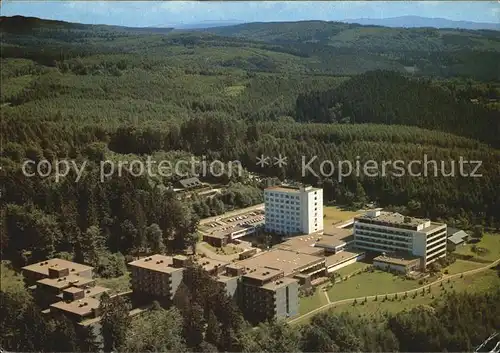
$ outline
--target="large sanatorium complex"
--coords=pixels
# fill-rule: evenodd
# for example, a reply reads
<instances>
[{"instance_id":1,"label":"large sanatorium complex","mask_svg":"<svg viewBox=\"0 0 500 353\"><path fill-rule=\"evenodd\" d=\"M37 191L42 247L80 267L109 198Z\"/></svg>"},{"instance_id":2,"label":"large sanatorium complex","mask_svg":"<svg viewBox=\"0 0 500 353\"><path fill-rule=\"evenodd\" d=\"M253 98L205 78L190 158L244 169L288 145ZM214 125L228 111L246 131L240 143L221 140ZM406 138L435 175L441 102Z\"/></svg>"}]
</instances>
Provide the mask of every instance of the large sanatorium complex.
<instances>
[{"instance_id":1,"label":"large sanatorium complex","mask_svg":"<svg viewBox=\"0 0 500 353\"><path fill-rule=\"evenodd\" d=\"M299 298L299 289L316 285L329 277L330 273L364 258L366 253L375 253L373 264L377 268L405 273L424 269L430 264L446 255L447 241L447 225L374 209L339 227L323 224L323 199L322 188L281 186L268 188L264 191L265 201L265 210L255 210L245 215L212 222L203 233L203 239L215 246L222 246L240 237L255 232L262 227L269 232L284 237L284 241L269 250L258 253L247 252L237 260L226 262L205 257L169 256L156 254L130 262L132 293L148 301L155 300L171 302L183 280L186 267L196 264L213 277L238 304L246 318L253 322L292 317L298 314ZM52 311L61 312L80 319L98 316L99 295L109 289L95 286L91 267L59 259L53 259L23 267L26 282L37 287L46 304Z\"/></svg>"}]
</instances>

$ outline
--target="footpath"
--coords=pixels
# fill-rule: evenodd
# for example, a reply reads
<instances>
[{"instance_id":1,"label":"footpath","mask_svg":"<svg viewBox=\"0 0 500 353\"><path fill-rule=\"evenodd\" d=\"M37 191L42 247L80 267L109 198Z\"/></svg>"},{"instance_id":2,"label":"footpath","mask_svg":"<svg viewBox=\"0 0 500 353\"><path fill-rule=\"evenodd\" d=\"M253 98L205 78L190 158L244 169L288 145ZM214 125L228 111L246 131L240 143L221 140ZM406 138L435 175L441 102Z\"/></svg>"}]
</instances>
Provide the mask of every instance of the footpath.
<instances>
[{"instance_id":1,"label":"footpath","mask_svg":"<svg viewBox=\"0 0 500 353\"><path fill-rule=\"evenodd\" d=\"M385 296L404 295L405 293L410 294L421 291L428 288L439 284L444 281L450 280L459 277L472 275L489 269L496 266L500 263L500 258L493 262L483 267L467 271L451 275L445 275L439 279L431 283L429 283L417 288L405 291L399 292L387 293L375 295L350 298L332 302L329 301L329 303L324 305L309 312L300 316L294 318L288 321L289 324L293 324L298 322L308 317L329 309L338 305L350 304L354 302L355 300L359 302L365 300L365 297L368 300L378 298Z\"/></svg>"}]
</instances>

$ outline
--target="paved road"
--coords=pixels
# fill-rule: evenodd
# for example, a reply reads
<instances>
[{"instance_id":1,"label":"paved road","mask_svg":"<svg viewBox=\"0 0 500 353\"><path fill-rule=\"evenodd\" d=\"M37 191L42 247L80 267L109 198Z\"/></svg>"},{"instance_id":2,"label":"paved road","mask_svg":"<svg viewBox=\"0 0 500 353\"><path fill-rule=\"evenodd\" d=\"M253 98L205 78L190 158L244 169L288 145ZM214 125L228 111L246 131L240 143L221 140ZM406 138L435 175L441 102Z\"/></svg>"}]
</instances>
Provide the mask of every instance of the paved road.
<instances>
[{"instance_id":1,"label":"paved road","mask_svg":"<svg viewBox=\"0 0 500 353\"><path fill-rule=\"evenodd\" d=\"M414 289L405 291L382 294L367 296L346 299L328 303L307 313L288 321L289 324L293 324L305 318L331 308L338 305L347 304L352 303L354 300L363 301L366 297L368 300L383 296L388 295L388 296L409 294L413 293L418 292L425 288L426 289L432 286L434 286L446 280L451 279L449 280L459 277L463 275L466 276L481 272L493 267L500 263L500 258L495 261L483 267L452 275L445 275L441 278L433 282Z\"/></svg>"},{"instance_id":2,"label":"paved road","mask_svg":"<svg viewBox=\"0 0 500 353\"><path fill-rule=\"evenodd\" d=\"M200 220L200 225L202 225L208 223L213 222L222 218L230 217L236 215L242 214L261 209L264 209L264 203L256 205L246 208L244 208L224 213L224 214L212 217L206 218Z\"/></svg>"}]
</instances>

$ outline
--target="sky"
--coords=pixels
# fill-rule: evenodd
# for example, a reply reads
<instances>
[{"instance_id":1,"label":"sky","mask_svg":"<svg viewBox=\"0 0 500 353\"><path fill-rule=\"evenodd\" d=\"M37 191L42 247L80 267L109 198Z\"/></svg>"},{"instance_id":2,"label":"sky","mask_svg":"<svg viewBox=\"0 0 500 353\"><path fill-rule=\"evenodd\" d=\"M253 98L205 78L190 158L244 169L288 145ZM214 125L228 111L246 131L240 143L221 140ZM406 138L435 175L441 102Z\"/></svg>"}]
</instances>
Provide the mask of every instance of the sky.
<instances>
[{"instance_id":1,"label":"sky","mask_svg":"<svg viewBox=\"0 0 500 353\"><path fill-rule=\"evenodd\" d=\"M1 5L1 16L19 15L91 24L102 24L145 27L164 26L197 23L208 21L251 22L316 20L338 20L364 18L384 18L411 15L426 17L437 17L455 20L500 23L500 0L494 1L233 1L214 2L210 1L158 1L54 1L2 0Z\"/></svg>"}]
</instances>

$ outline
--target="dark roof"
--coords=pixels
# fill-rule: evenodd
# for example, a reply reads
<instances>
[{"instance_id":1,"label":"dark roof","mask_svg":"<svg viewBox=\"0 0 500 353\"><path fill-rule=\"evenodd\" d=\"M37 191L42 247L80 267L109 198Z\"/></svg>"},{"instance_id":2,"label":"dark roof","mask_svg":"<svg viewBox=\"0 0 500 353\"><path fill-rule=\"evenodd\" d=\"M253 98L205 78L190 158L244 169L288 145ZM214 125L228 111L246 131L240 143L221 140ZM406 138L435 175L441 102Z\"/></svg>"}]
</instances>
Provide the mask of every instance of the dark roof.
<instances>
[{"instance_id":1,"label":"dark roof","mask_svg":"<svg viewBox=\"0 0 500 353\"><path fill-rule=\"evenodd\" d=\"M455 228L451 227L447 227L447 236L449 237L462 230Z\"/></svg>"},{"instance_id":2,"label":"dark roof","mask_svg":"<svg viewBox=\"0 0 500 353\"><path fill-rule=\"evenodd\" d=\"M179 181L180 185L185 188L191 188L202 185L202 184L198 178L194 177L191 178L183 179Z\"/></svg>"}]
</instances>

